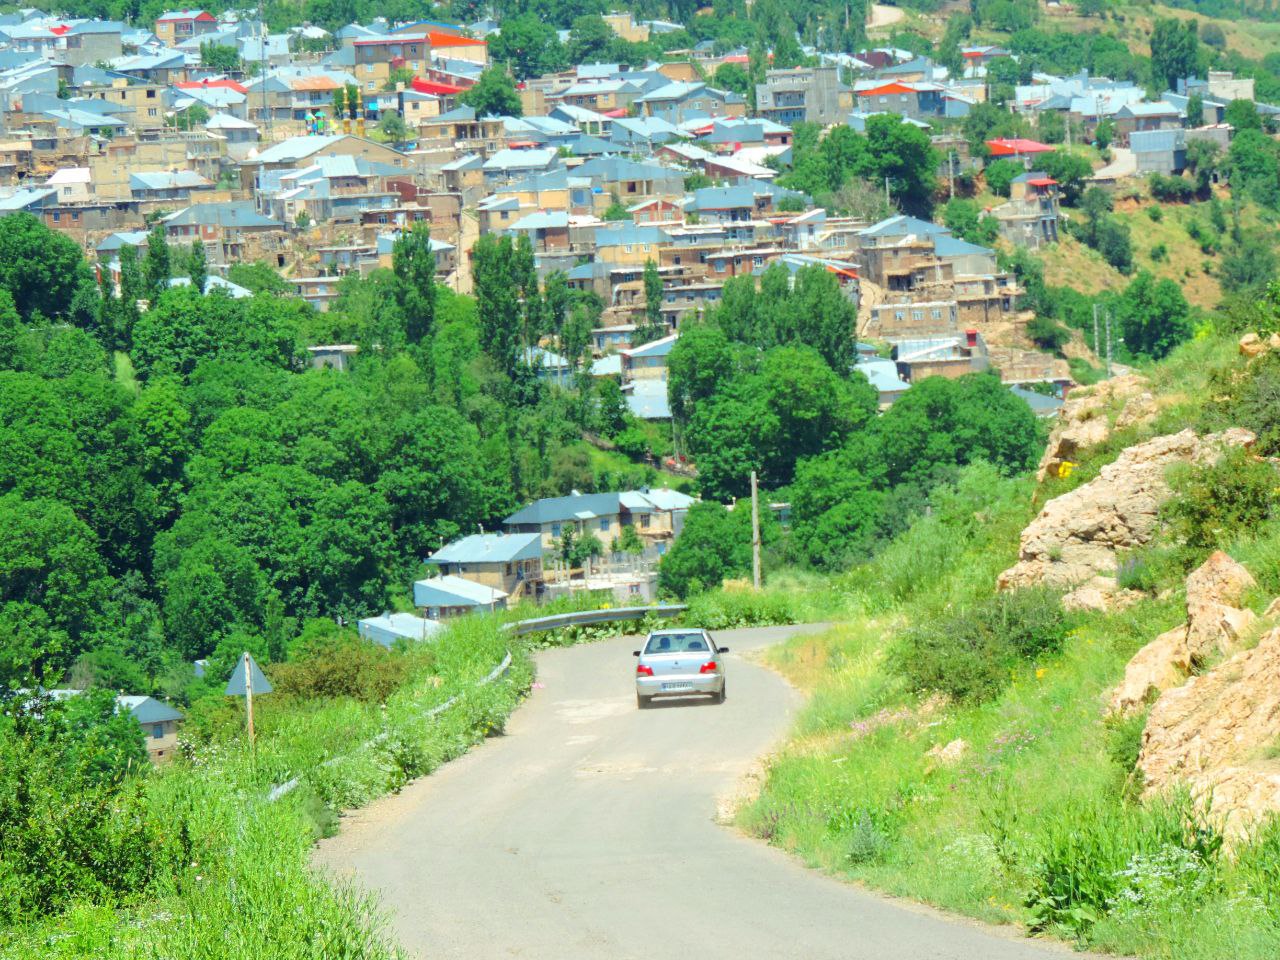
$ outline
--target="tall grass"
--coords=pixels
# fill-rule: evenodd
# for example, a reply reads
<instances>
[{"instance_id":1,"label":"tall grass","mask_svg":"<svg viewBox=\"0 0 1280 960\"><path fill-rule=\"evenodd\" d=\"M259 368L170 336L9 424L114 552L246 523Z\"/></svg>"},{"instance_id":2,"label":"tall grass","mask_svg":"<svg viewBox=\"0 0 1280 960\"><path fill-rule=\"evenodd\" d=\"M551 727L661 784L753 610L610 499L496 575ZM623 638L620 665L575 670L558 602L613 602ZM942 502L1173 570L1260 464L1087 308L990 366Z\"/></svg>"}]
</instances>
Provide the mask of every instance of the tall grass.
<instances>
[{"instance_id":1,"label":"tall grass","mask_svg":"<svg viewBox=\"0 0 1280 960\"><path fill-rule=\"evenodd\" d=\"M762 793L738 813L743 827L828 872L991 921L1017 924L1106 951L1182 960L1262 960L1280 955L1280 821L1265 824L1251 841L1226 854L1217 833L1185 795L1143 802L1135 763L1141 722L1104 719L1105 696L1137 649L1184 618L1182 580L1209 549L1160 542L1123 558L1128 585L1147 591L1149 598L1123 612L1080 615L1063 637L1047 619L1028 657L998 616L984 616L977 625L1008 641L997 674L984 675L980 696L949 700L915 687L947 687L947 640L961 638L990 601L996 575L1015 560L1019 532L1042 500L1090 478L1126 444L1195 423L1210 391L1238 361L1232 344L1197 340L1151 373L1164 406L1155 422L1136 426L1085 457L1076 474L1032 492L1030 484L973 475L873 561L833 580L830 590L852 616L823 635L794 638L771 653L775 665L812 694L789 744L771 760ZM1271 519L1244 529L1226 524L1216 541L1251 568L1261 585L1247 600L1259 611L1280 589L1280 521ZM925 624L934 680L920 685L906 639Z\"/></svg>"},{"instance_id":2,"label":"tall grass","mask_svg":"<svg viewBox=\"0 0 1280 960\"><path fill-rule=\"evenodd\" d=\"M0 932L0 956L8 958L92 957L112 960L142 956L231 960L330 960L382 960L400 955L383 930L376 908L366 898L311 871L307 854L316 837L333 831L337 812L366 803L439 766L501 727L531 678L531 664L523 648L515 645L510 671L496 683L477 685L503 658L512 642L493 617L459 619L433 644L404 655L421 659L415 680L380 705L345 699L310 701L264 695L254 702L261 707L257 749L250 754L237 728L226 722L210 723L208 739L188 745L182 758L145 778L139 814L152 824L151 883L127 897L77 905L58 917L32 918L27 926ZM301 786L273 803L267 798L270 786L297 777ZM433 715L433 709L456 697L455 706Z\"/></svg>"}]
</instances>

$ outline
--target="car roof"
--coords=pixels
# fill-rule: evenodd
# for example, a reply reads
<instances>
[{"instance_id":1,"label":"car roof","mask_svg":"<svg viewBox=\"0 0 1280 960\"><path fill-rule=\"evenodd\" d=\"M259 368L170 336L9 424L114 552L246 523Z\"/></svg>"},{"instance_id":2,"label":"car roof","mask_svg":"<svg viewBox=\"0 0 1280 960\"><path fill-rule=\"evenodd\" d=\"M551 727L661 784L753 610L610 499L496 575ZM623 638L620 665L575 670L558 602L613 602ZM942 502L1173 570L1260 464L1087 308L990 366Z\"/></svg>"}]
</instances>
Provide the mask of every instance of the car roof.
<instances>
[{"instance_id":1,"label":"car roof","mask_svg":"<svg viewBox=\"0 0 1280 960\"><path fill-rule=\"evenodd\" d=\"M681 634L691 632L705 632L705 629L701 627L692 626L688 627L681 627L657 629L650 631L649 636L653 636L667 634Z\"/></svg>"}]
</instances>

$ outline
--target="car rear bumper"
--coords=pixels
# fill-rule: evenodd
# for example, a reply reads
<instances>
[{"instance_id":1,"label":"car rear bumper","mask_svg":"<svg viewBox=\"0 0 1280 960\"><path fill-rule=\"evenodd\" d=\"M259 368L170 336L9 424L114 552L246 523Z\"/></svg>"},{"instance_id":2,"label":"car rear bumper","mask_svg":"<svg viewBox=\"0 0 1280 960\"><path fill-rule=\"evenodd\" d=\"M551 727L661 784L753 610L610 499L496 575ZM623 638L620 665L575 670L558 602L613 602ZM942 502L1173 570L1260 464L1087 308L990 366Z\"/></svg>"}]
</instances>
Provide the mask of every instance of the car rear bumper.
<instances>
[{"instance_id":1,"label":"car rear bumper","mask_svg":"<svg viewBox=\"0 0 1280 960\"><path fill-rule=\"evenodd\" d=\"M658 677L641 677L636 679L636 692L640 697L662 697L692 694L715 694L720 692L724 685L725 679L723 674L707 674L705 675L682 675Z\"/></svg>"}]
</instances>

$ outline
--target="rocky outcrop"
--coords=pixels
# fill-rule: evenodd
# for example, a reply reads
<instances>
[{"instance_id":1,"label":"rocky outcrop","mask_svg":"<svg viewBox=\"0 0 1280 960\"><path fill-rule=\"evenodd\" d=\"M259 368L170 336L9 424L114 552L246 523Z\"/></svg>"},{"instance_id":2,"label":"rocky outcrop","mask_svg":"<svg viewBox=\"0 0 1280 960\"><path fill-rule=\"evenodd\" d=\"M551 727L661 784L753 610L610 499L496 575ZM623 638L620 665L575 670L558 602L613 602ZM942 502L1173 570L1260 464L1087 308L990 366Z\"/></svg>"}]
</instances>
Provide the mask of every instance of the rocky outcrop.
<instances>
[{"instance_id":1,"label":"rocky outcrop","mask_svg":"<svg viewBox=\"0 0 1280 960\"><path fill-rule=\"evenodd\" d=\"M1152 694L1172 689L1186 681L1194 664L1201 663L1214 651L1228 652L1234 649L1256 619L1252 611L1238 607L1247 589L1255 585L1254 579L1243 566L1221 551L1215 551L1186 581L1187 622L1161 635L1141 649L1127 664L1123 680L1111 693L1107 709L1114 713L1126 713L1145 703Z\"/></svg>"},{"instance_id":2,"label":"rocky outcrop","mask_svg":"<svg viewBox=\"0 0 1280 960\"><path fill-rule=\"evenodd\" d=\"M957 738L944 745L939 743L926 752L926 756L941 766L949 766L959 762L968 753L969 743L961 738Z\"/></svg>"},{"instance_id":3,"label":"rocky outcrop","mask_svg":"<svg viewBox=\"0 0 1280 960\"><path fill-rule=\"evenodd\" d=\"M1162 694L1150 710L1137 766L1144 777L1147 792L1155 794L1182 782L1218 816L1231 835L1237 836L1264 816L1280 811L1280 762L1268 755L1280 742L1280 627L1266 633L1255 648L1235 654L1212 670Z\"/></svg>"},{"instance_id":4,"label":"rocky outcrop","mask_svg":"<svg viewBox=\"0 0 1280 960\"><path fill-rule=\"evenodd\" d=\"M1251 360L1270 352L1280 349L1280 334L1271 334L1269 338L1264 341L1258 334L1250 332L1244 335L1240 340L1238 346L1240 355Z\"/></svg>"},{"instance_id":5,"label":"rocky outcrop","mask_svg":"<svg viewBox=\"0 0 1280 960\"><path fill-rule=\"evenodd\" d=\"M1067 611L1096 611L1101 612L1122 609L1142 599L1144 595L1137 591L1120 588L1115 578L1098 575L1065 594L1062 600L1062 608Z\"/></svg>"},{"instance_id":6,"label":"rocky outcrop","mask_svg":"<svg viewBox=\"0 0 1280 960\"><path fill-rule=\"evenodd\" d=\"M1064 463L1075 462L1081 452L1104 442L1109 437L1112 428L1108 413L1117 403L1143 396L1147 398L1140 406L1145 410L1148 406L1154 416L1155 400L1146 390L1147 380L1142 376L1131 374L1110 379L1093 386L1073 390L1061 408L1037 473L1037 482L1042 482L1047 476L1056 475ZM1136 407L1125 423L1135 423L1140 415ZM1120 417L1126 416L1122 409Z\"/></svg>"},{"instance_id":7,"label":"rocky outcrop","mask_svg":"<svg viewBox=\"0 0 1280 960\"><path fill-rule=\"evenodd\" d=\"M1100 476L1078 488L1049 501L1022 533L1018 564L999 575L998 588L1003 590L1043 584L1071 590L1098 577L1115 578L1117 551L1146 545L1157 530L1159 509L1171 492L1164 473L1174 463L1202 463L1217 457L1226 446L1252 444L1254 436L1246 430L1234 429L1202 438L1189 429L1176 434L1158 437L1125 449L1114 462L1102 468Z\"/></svg>"},{"instance_id":8,"label":"rocky outcrop","mask_svg":"<svg viewBox=\"0 0 1280 960\"><path fill-rule=\"evenodd\" d=\"M1214 552L1203 564L1189 575L1186 580L1187 632L1187 645L1193 658L1200 661L1215 650L1225 653L1232 649L1255 619L1251 610L1238 609L1247 589L1257 585L1249 571L1221 550Z\"/></svg>"}]
</instances>

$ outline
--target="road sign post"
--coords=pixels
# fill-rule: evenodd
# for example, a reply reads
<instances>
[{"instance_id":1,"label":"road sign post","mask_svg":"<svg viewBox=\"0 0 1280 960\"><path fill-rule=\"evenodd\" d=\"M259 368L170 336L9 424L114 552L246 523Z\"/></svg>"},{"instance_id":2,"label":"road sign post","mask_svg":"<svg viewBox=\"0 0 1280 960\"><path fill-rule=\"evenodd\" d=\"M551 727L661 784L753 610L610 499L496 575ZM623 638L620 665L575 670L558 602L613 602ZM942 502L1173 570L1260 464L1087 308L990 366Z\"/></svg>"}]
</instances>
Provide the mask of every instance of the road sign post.
<instances>
[{"instance_id":1,"label":"road sign post","mask_svg":"<svg viewBox=\"0 0 1280 960\"><path fill-rule=\"evenodd\" d=\"M255 734L253 712L253 695L273 692L273 688L269 681L253 659L247 650L240 659L228 682L225 692L227 696L244 696L246 700L246 725L251 748L255 741Z\"/></svg>"}]
</instances>

